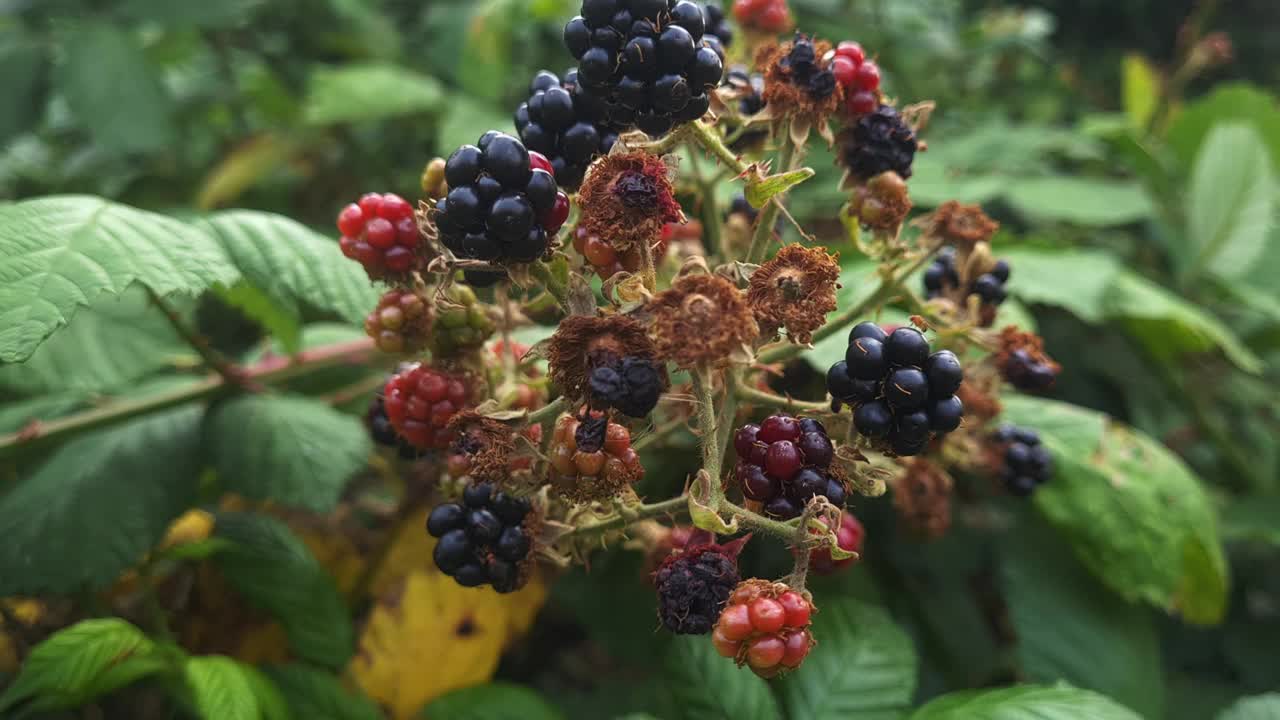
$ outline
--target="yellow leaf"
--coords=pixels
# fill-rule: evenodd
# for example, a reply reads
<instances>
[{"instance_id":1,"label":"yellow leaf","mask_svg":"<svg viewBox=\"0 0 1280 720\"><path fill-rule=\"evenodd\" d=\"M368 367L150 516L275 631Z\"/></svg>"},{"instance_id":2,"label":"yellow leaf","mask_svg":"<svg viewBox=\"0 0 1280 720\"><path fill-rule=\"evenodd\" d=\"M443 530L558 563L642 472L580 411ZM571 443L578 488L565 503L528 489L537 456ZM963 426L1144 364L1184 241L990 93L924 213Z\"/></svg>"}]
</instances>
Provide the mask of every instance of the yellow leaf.
<instances>
[{"instance_id":1,"label":"yellow leaf","mask_svg":"<svg viewBox=\"0 0 1280 720\"><path fill-rule=\"evenodd\" d=\"M396 586L412 572L436 572L432 557L434 541L425 530L429 508L424 508L410 516L395 529L396 536L391 547L384 556L370 584L369 592L374 597L380 597Z\"/></svg>"},{"instance_id":2,"label":"yellow leaf","mask_svg":"<svg viewBox=\"0 0 1280 720\"><path fill-rule=\"evenodd\" d=\"M254 136L233 150L203 179L196 198L196 206L207 211L231 202L247 189L257 183L264 176L288 160L296 149L294 142L271 133Z\"/></svg>"},{"instance_id":3,"label":"yellow leaf","mask_svg":"<svg viewBox=\"0 0 1280 720\"><path fill-rule=\"evenodd\" d=\"M1142 55L1131 53L1124 56L1122 68L1123 104L1125 112L1135 127L1140 128L1146 127L1157 107L1161 90L1161 83L1158 72Z\"/></svg>"},{"instance_id":4,"label":"yellow leaf","mask_svg":"<svg viewBox=\"0 0 1280 720\"><path fill-rule=\"evenodd\" d=\"M21 598L7 598L0 601L4 604L7 615L28 627L40 622L46 614L46 608L42 603L36 600ZM20 630L16 628L9 627L5 619L0 618L0 672L7 673L15 673L20 665L16 646L9 634Z\"/></svg>"},{"instance_id":5,"label":"yellow leaf","mask_svg":"<svg viewBox=\"0 0 1280 720\"><path fill-rule=\"evenodd\" d=\"M201 541L209 538L212 532L214 524L214 519L213 515L203 510L190 510L174 521L167 530L164 538L160 544L160 549L166 549L176 546Z\"/></svg>"}]
</instances>

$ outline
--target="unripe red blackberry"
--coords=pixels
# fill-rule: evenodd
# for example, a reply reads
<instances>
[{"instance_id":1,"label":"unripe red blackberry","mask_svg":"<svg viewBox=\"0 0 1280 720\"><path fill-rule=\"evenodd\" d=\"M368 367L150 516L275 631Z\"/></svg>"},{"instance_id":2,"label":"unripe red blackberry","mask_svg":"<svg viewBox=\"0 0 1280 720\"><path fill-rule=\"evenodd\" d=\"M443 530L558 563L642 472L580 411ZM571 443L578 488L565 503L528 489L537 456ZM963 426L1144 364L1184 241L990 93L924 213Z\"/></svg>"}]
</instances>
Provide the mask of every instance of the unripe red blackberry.
<instances>
[{"instance_id":1,"label":"unripe red blackberry","mask_svg":"<svg viewBox=\"0 0 1280 720\"><path fill-rule=\"evenodd\" d=\"M368 193L360 198L358 202L347 205L337 217L337 226L341 233L340 248L344 255L359 262L371 279L399 281L407 279L411 271L421 269L425 263L420 233L415 219L413 206L401 197L391 194Z\"/></svg>"},{"instance_id":2,"label":"unripe red blackberry","mask_svg":"<svg viewBox=\"0 0 1280 720\"><path fill-rule=\"evenodd\" d=\"M489 583L499 594L513 592L523 585L531 569L534 519L529 501L497 490L489 483L470 484L465 490L462 502L442 504L433 509L428 518L427 529L431 536L438 538L433 554L433 560L439 569L467 588Z\"/></svg>"},{"instance_id":3,"label":"unripe red blackberry","mask_svg":"<svg viewBox=\"0 0 1280 720\"><path fill-rule=\"evenodd\" d=\"M842 513L840 524L836 531L837 543L841 550L848 552L861 553L866 530L854 515L846 511ZM824 546L810 551L809 566L810 571L820 575L828 575L858 562L858 558L845 558L837 561L833 558L830 548Z\"/></svg>"},{"instance_id":4,"label":"unripe red blackberry","mask_svg":"<svg viewBox=\"0 0 1280 720\"><path fill-rule=\"evenodd\" d=\"M400 458L407 460L415 460L421 455L420 451L398 435L387 414L383 396L379 393L372 399L365 416L365 423L375 444L385 447L396 449Z\"/></svg>"},{"instance_id":5,"label":"unripe red blackberry","mask_svg":"<svg viewBox=\"0 0 1280 720\"><path fill-rule=\"evenodd\" d=\"M733 7L733 14L736 20L745 28L763 33L774 34L783 32L792 27L793 22L787 0L735 0Z\"/></svg>"},{"instance_id":6,"label":"unripe red blackberry","mask_svg":"<svg viewBox=\"0 0 1280 720\"><path fill-rule=\"evenodd\" d=\"M810 632L811 616L815 609L810 600L800 593L781 583L773 583L758 579L751 579L741 583L732 592L712 631L712 642L719 655L733 659L740 666L745 664L760 677L773 678L799 667L815 643Z\"/></svg>"},{"instance_id":7,"label":"unripe red blackberry","mask_svg":"<svg viewBox=\"0 0 1280 720\"><path fill-rule=\"evenodd\" d=\"M389 379L384 390L386 412L397 434L419 450L445 449L453 439L453 434L445 428L455 414L473 404L466 380L460 376L452 375L418 363L407 367Z\"/></svg>"},{"instance_id":8,"label":"unripe red blackberry","mask_svg":"<svg viewBox=\"0 0 1280 720\"><path fill-rule=\"evenodd\" d=\"M761 504L765 515L786 519L799 516L810 498L819 495L824 496L835 506L844 506L847 492L844 482L829 469L835 449L821 423L814 419L780 414L768 417L759 425L749 424L740 428L735 435L734 444L739 459L735 472L736 481L747 499Z\"/></svg>"},{"instance_id":9,"label":"unripe red blackberry","mask_svg":"<svg viewBox=\"0 0 1280 720\"><path fill-rule=\"evenodd\" d=\"M658 612L661 623L668 631L678 634L706 634L711 630L739 580L736 558L738 546L727 547L715 544L704 544L685 548L668 556L653 574L653 580L658 597Z\"/></svg>"},{"instance_id":10,"label":"unripe red blackberry","mask_svg":"<svg viewBox=\"0 0 1280 720\"><path fill-rule=\"evenodd\" d=\"M430 308L425 299L412 290L393 289L384 294L380 299L377 306L365 319L364 328L367 335L373 339L380 350L387 353L416 353L426 348L431 335L432 321Z\"/></svg>"},{"instance_id":11,"label":"unripe red blackberry","mask_svg":"<svg viewBox=\"0 0 1280 720\"><path fill-rule=\"evenodd\" d=\"M549 452L553 470L552 483L568 497L582 501L609 499L616 496L618 492L643 478L645 472L638 455L631 446L630 432L622 425L608 421L603 414L593 413L581 419L566 414L557 420Z\"/></svg>"}]
</instances>

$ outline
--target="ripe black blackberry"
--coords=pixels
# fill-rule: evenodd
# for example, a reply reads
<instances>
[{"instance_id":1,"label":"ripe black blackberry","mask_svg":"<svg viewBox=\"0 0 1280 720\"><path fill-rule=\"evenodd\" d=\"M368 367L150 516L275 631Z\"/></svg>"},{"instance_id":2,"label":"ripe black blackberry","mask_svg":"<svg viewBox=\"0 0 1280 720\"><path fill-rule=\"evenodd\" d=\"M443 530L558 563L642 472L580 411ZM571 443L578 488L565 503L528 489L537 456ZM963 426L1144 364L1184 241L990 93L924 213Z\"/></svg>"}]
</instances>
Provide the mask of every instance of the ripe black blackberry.
<instances>
[{"instance_id":1,"label":"ripe black blackberry","mask_svg":"<svg viewBox=\"0 0 1280 720\"><path fill-rule=\"evenodd\" d=\"M942 249L923 275L923 284L927 298L931 299L953 292L961 285L960 277L955 265L956 249L949 246ZM979 275L969 284L964 295L977 294L981 299L983 305L998 306L1008 297L1004 286L1010 276L1011 267L1006 260L998 260L990 271Z\"/></svg>"},{"instance_id":2,"label":"ripe black blackberry","mask_svg":"<svg viewBox=\"0 0 1280 720\"><path fill-rule=\"evenodd\" d=\"M767 104L764 98L765 84L764 75L757 73L752 73L744 66L739 65L731 68L726 74L724 84L738 93L738 112L744 117L750 117L762 111ZM730 147L736 151L744 151L757 145L769 135L765 128L745 131L731 143Z\"/></svg>"},{"instance_id":3,"label":"ripe black blackberry","mask_svg":"<svg viewBox=\"0 0 1280 720\"><path fill-rule=\"evenodd\" d=\"M958 428L963 415L963 404L955 394L963 381L963 369L953 352L945 350L930 354L929 343L919 331L910 327L899 327L889 334L873 322L862 322L851 331L845 360L835 364L828 370L827 385L836 410L844 402L854 407L854 424L859 433L885 446L899 456L919 455L932 437L946 434Z\"/></svg>"},{"instance_id":4,"label":"ripe black blackberry","mask_svg":"<svg viewBox=\"0 0 1280 720\"><path fill-rule=\"evenodd\" d=\"M658 597L659 618L666 629L676 634L705 634L710 632L740 579L734 555L719 545L710 544L690 547L667 557L653 575Z\"/></svg>"},{"instance_id":5,"label":"ripe black blackberry","mask_svg":"<svg viewBox=\"0 0 1280 720\"><path fill-rule=\"evenodd\" d=\"M459 258L480 260L494 264L525 263L535 261L546 253L551 238L568 216L568 198L558 187L545 158L531 154L519 140L504 133L489 131L482 136L476 145L464 145L454 152L446 162L445 175L450 189L447 196L437 201L434 218L442 243ZM469 271L467 279L477 284L493 284L495 273Z\"/></svg>"},{"instance_id":6,"label":"ripe black blackberry","mask_svg":"<svg viewBox=\"0 0 1280 720\"><path fill-rule=\"evenodd\" d=\"M601 410L612 407L626 415L635 418L645 417L655 408L665 384L662 371L654 361L648 358L635 356L626 356L611 362L598 365L593 368L588 382L592 407Z\"/></svg>"},{"instance_id":7,"label":"ripe black blackberry","mask_svg":"<svg viewBox=\"0 0 1280 720\"><path fill-rule=\"evenodd\" d=\"M1036 359L1032 353L1025 349L1016 349L1011 352L1008 357L1000 366L1002 376L1019 390L1030 392L1042 392L1051 388L1056 381L1058 372L1054 365Z\"/></svg>"},{"instance_id":8,"label":"ripe black blackberry","mask_svg":"<svg viewBox=\"0 0 1280 720\"><path fill-rule=\"evenodd\" d=\"M733 39L733 31L719 2L702 2L705 20L704 39L713 37L717 39L722 48L727 48L731 46Z\"/></svg>"},{"instance_id":9,"label":"ripe black blackberry","mask_svg":"<svg viewBox=\"0 0 1280 720\"><path fill-rule=\"evenodd\" d=\"M576 81L589 97L599 98L609 122L620 129L638 128L651 136L662 136L677 125L700 118L711 107L708 93L718 85L723 73L723 52L718 39L704 39L706 19L701 8L690 0L583 0L580 14L565 26L564 43L578 61Z\"/></svg>"},{"instance_id":10,"label":"ripe black blackberry","mask_svg":"<svg viewBox=\"0 0 1280 720\"><path fill-rule=\"evenodd\" d=\"M779 61L779 65L790 83L805 90L814 101L822 101L831 96L836 90L837 80L828 63L820 62L813 39L797 32L789 53Z\"/></svg>"},{"instance_id":11,"label":"ripe black blackberry","mask_svg":"<svg viewBox=\"0 0 1280 720\"><path fill-rule=\"evenodd\" d=\"M574 191L581 183L587 167L595 156L607 153L617 139L617 134L608 125L596 124L601 118L592 98L586 100L576 83L576 71L571 71L564 81L551 71L541 70L534 77L529 87L530 98L515 111L514 122L521 139L528 150L540 153L549 158L558 186Z\"/></svg>"},{"instance_id":12,"label":"ripe black blackberry","mask_svg":"<svg viewBox=\"0 0 1280 720\"><path fill-rule=\"evenodd\" d=\"M762 503L764 513L773 517L788 519L799 516L808 500L817 495L823 495L833 504L842 508L846 499L846 488L842 481L829 471L835 448L821 423L811 418L798 418L780 414L765 419L760 425L748 424L737 430L734 443L739 460L734 474L746 498Z\"/></svg>"},{"instance_id":13,"label":"ripe black blackberry","mask_svg":"<svg viewBox=\"0 0 1280 720\"><path fill-rule=\"evenodd\" d=\"M914 131L892 106L882 105L874 111L861 116L853 127L842 132L838 138L840 162L856 177L864 181L889 170L895 171L904 180L911 177L914 157L918 147L918 142Z\"/></svg>"},{"instance_id":14,"label":"ripe black blackberry","mask_svg":"<svg viewBox=\"0 0 1280 720\"><path fill-rule=\"evenodd\" d=\"M1053 474L1053 461L1050 453L1041 443L1039 435L1032 429L1003 425L991 437L999 453L999 470L1000 478L1009 494L1020 497L1029 496L1040 485L1051 479Z\"/></svg>"},{"instance_id":15,"label":"ripe black blackberry","mask_svg":"<svg viewBox=\"0 0 1280 720\"><path fill-rule=\"evenodd\" d=\"M465 588L489 584L499 593L513 592L521 586L531 560L532 539L529 525L531 506L526 500L496 490L489 483L477 483L465 488L462 503L445 503L433 509L426 521L429 534L439 539L432 555L436 565Z\"/></svg>"}]
</instances>

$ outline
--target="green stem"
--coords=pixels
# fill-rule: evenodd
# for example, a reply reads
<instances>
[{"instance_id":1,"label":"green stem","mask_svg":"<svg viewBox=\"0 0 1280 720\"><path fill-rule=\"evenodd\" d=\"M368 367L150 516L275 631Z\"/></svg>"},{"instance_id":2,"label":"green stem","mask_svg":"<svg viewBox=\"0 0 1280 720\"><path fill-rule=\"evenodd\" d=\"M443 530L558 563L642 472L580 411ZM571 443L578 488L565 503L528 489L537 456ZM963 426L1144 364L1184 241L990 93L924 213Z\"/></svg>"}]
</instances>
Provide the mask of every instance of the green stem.
<instances>
[{"instance_id":1,"label":"green stem","mask_svg":"<svg viewBox=\"0 0 1280 720\"><path fill-rule=\"evenodd\" d=\"M242 386L247 390L258 392L262 391L263 387L250 385L243 368L233 362L210 344L208 340L187 324L175 308L171 306L157 293L148 287L146 291L152 304L159 309L175 332L190 346L196 351L210 368L216 372L229 384Z\"/></svg>"},{"instance_id":2,"label":"green stem","mask_svg":"<svg viewBox=\"0 0 1280 720\"><path fill-rule=\"evenodd\" d=\"M784 522L771 519L725 500L720 507L722 511L737 519L741 525L773 535L788 540L793 537L795 530L794 522Z\"/></svg>"},{"instance_id":3,"label":"green stem","mask_svg":"<svg viewBox=\"0 0 1280 720\"><path fill-rule=\"evenodd\" d=\"M747 173L750 165L739 158L725 143L713 126L698 121L686 125L688 135L704 149L738 174Z\"/></svg>"},{"instance_id":4,"label":"green stem","mask_svg":"<svg viewBox=\"0 0 1280 720\"><path fill-rule=\"evenodd\" d=\"M759 405L763 405L784 410L798 411L819 412L829 411L829 405L824 402L813 402L796 400L792 398L777 395L746 386L739 386L735 393L740 400Z\"/></svg>"},{"instance_id":5,"label":"green stem","mask_svg":"<svg viewBox=\"0 0 1280 720\"><path fill-rule=\"evenodd\" d=\"M781 195L771 197L758 216L751 243L746 259L746 263L757 263L762 260L773 238L773 231L782 207ZM794 169L792 165L799 156L789 136L785 135L782 139L777 158L778 172L785 172Z\"/></svg>"},{"instance_id":6,"label":"green stem","mask_svg":"<svg viewBox=\"0 0 1280 720\"><path fill-rule=\"evenodd\" d=\"M543 407L530 413L527 418L528 423L533 424L542 422L549 419L553 420L559 416L568 406L568 401L564 396L560 396Z\"/></svg>"},{"instance_id":7,"label":"green stem","mask_svg":"<svg viewBox=\"0 0 1280 720\"><path fill-rule=\"evenodd\" d=\"M542 262L536 262L529 265L531 275L543 283L546 291L554 298L559 306L564 312L569 313L568 286L555 277L546 263Z\"/></svg>"},{"instance_id":8,"label":"green stem","mask_svg":"<svg viewBox=\"0 0 1280 720\"><path fill-rule=\"evenodd\" d=\"M701 438L703 469L710 475L711 489L710 507L716 511L725 501L721 478L721 460L723 454L719 447L717 413L711 384L710 369L704 365L693 369L690 374L697 404L697 413Z\"/></svg>"},{"instance_id":9,"label":"green stem","mask_svg":"<svg viewBox=\"0 0 1280 720\"><path fill-rule=\"evenodd\" d=\"M632 508L628 508L611 518L594 523L578 527L565 535L575 539L592 539L643 520L664 515L675 515L687 511L688 501L684 494L670 499L650 504L645 504Z\"/></svg>"}]
</instances>

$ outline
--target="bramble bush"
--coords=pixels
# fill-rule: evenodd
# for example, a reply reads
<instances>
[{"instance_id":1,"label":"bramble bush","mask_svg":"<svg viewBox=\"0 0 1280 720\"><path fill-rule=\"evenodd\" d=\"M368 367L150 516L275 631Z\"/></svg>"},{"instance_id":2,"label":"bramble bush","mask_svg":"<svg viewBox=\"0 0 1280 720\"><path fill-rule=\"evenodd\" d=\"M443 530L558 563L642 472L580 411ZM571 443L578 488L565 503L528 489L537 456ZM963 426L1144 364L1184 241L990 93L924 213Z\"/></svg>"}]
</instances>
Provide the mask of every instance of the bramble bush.
<instances>
[{"instance_id":1,"label":"bramble bush","mask_svg":"<svg viewBox=\"0 0 1280 720\"><path fill-rule=\"evenodd\" d=\"M1179 718L1238 720L1280 713L1275 663L1280 459L1277 418L1280 108L1270 94L1241 82L1208 88L1233 58L1208 2L1187 18L1170 59L1123 56L1118 113L1084 110L1080 73L1050 66L1052 16L1037 9L966 10L961 3L875 3L851 11L834 2L642 0L401 4L236 1L203 5L69 1L0 9L0 47L13 100L0 116L0 206L0 705L3 717L404 718Z\"/></svg>"}]
</instances>

